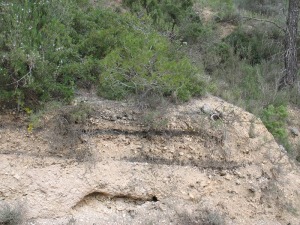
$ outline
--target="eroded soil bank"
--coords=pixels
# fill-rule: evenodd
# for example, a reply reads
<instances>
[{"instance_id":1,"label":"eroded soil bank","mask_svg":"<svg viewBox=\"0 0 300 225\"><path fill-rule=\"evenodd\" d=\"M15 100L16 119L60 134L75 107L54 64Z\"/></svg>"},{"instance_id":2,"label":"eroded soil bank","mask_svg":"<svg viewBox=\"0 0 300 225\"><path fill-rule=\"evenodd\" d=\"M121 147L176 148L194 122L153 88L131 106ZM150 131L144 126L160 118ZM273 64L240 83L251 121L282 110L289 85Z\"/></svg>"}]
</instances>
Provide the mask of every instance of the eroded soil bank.
<instances>
[{"instance_id":1,"label":"eroded soil bank","mask_svg":"<svg viewBox=\"0 0 300 225\"><path fill-rule=\"evenodd\" d=\"M140 105L103 100L91 94L86 93L80 95L73 106L58 108L49 111L39 118L39 127L28 133L28 120L18 115L1 115L0 132L0 202L14 207L22 206L23 224L190 224L299 224L300 203L299 199L300 175L299 170L278 145L259 119L241 109L212 96L194 100L182 105L171 105L153 110Z\"/></svg>"}]
</instances>

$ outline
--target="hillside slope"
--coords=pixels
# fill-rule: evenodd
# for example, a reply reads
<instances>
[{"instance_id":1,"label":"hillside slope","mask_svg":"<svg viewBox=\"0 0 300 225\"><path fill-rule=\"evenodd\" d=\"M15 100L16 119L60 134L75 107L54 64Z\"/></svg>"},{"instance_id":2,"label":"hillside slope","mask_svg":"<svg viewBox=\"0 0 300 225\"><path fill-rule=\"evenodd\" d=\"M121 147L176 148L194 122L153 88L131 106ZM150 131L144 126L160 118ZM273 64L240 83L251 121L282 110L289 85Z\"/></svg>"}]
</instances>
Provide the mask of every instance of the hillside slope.
<instances>
[{"instance_id":1,"label":"hillside slope","mask_svg":"<svg viewBox=\"0 0 300 225\"><path fill-rule=\"evenodd\" d=\"M170 105L149 113L144 112L143 107L130 103L103 100L90 93L82 93L77 97L75 105L57 109L40 118L40 128L28 134L27 129L28 122L17 115L1 115L0 134L0 180L0 194L1 204L5 203L14 206L23 206L24 224L187 224L299 224L300 218L299 214L300 206L299 198L300 176L299 170L288 158L285 152L277 145L272 136L258 119L251 114L220 99L212 96L196 99L182 105Z\"/></svg>"}]
</instances>

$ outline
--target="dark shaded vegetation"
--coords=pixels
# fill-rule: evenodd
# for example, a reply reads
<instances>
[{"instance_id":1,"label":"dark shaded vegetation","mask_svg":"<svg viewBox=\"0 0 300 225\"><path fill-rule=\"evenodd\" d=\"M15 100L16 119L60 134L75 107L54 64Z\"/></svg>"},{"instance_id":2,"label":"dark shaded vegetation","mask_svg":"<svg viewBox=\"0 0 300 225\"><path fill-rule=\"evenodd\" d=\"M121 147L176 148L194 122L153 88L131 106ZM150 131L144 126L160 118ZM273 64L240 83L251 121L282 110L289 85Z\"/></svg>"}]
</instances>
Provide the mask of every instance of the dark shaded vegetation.
<instances>
[{"instance_id":1,"label":"dark shaded vegetation","mask_svg":"<svg viewBox=\"0 0 300 225\"><path fill-rule=\"evenodd\" d=\"M0 101L7 106L13 107L17 106L19 110L25 107L35 107L46 101L57 99L68 102L73 97L75 89L79 87L88 88L96 85L99 95L111 99L122 99L132 94L145 95L153 93L166 97L172 96L186 102L191 96L202 95L204 88L204 83L196 68L181 54L176 52L176 46L171 45L166 38L155 31L148 23L146 18L141 20L136 16L129 13L120 14L110 10L91 6L88 1L55 1L2 1L0 8L0 35L1 39L0 46L1 67L0 74Z\"/></svg>"}]
</instances>

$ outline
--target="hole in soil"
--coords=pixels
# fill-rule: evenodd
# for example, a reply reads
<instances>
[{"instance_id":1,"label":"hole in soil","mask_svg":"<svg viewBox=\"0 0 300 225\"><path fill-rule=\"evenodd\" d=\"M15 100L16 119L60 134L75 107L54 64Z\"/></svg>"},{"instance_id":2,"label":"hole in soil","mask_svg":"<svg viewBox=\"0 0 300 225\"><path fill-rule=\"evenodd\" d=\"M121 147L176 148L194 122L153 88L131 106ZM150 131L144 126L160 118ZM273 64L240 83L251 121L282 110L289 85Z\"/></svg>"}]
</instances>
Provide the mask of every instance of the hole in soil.
<instances>
[{"instance_id":1,"label":"hole in soil","mask_svg":"<svg viewBox=\"0 0 300 225\"><path fill-rule=\"evenodd\" d=\"M158 200L159 199L155 196L153 196L152 199L153 202L157 202Z\"/></svg>"},{"instance_id":2,"label":"hole in soil","mask_svg":"<svg viewBox=\"0 0 300 225\"><path fill-rule=\"evenodd\" d=\"M72 208L78 208L82 207L85 205L93 204L90 202L102 202L100 203L109 202L114 202L120 204L127 203L125 204L141 205L145 203L150 201L155 202L159 201L158 200L157 196L153 195L154 196L147 196L143 197L139 196L119 194L116 195L105 192L92 192L92 193L85 195L80 201L75 204Z\"/></svg>"}]
</instances>

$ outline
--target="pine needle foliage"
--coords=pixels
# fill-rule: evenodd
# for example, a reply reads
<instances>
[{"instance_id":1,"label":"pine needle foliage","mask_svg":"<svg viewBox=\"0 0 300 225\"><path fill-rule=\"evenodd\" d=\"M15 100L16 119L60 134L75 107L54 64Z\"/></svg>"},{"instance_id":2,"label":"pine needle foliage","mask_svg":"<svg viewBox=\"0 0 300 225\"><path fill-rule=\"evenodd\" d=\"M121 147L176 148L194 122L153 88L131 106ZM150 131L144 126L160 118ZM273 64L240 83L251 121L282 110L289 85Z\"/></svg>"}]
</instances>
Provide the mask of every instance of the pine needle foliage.
<instances>
[{"instance_id":1,"label":"pine needle foliage","mask_svg":"<svg viewBox=\"0 0 300 225\"><path fill-rule=\"evenodd\" d=\"M141 19L130 13L118 13L111 10L90 5L89 0L55 0L29 1L14 0L0 2L0 104L21 109L28 107L33 108L48 100L58 99L62 101L70 101L78 87L90 88L92 86L96 86L100 95L111 99L121 99L133 94L144 95L151 93L158 93L163 96L175 96L180 100L187 100L190 96L202 94L205 86L200 74L185 57L177 52L178 46L170 44L169 40L153 29L147 18ZM184 1L178 5L186 8L191 6L189 1ZM161 11L168 18L167 12Z\"/></svg>"}]
</instances>

